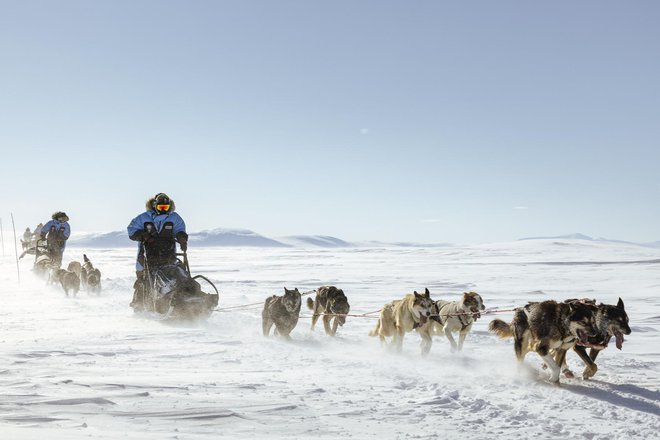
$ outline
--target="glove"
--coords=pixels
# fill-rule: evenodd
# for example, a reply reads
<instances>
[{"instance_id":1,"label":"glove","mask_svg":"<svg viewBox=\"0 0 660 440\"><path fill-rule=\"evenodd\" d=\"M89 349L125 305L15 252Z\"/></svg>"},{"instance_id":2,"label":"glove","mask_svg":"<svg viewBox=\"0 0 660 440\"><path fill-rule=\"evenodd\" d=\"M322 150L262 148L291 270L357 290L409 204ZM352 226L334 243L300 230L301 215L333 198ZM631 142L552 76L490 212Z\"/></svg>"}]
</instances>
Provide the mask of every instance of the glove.
<instances>
[{"instance_id":1,"label":"glove","mask_svg":"<svg viewBox=\"0 0 660 440\"><path fill-rule=\"evenodd\" d=\"M185 252L186 250L187 252L187 247L188 235L184 232L179 232L176 237L176 238L180 245L181 251Z\"/></svg>"},{"instance_id":2,"label":"glove","mask_svg":"<svg viewBox=\"0 0 660 440\"><path fill-rule=\"evenodd\" d=\"M152 236L148 231L142 231L142 241L143 243L147 243L151 242L154 238L153 234Z\"/></svg>"},{"instance_id":3,"label":"glove","mask_svg":"<svg viewBox=\"0 0 660 440\"><path fill-rule=\"evenodd\" d=\"M151 235L145 230L140 230L136 232L130 237L130 239L135 241L139 241L146 242L151 238Z\"/></svg>"}]
</instances>

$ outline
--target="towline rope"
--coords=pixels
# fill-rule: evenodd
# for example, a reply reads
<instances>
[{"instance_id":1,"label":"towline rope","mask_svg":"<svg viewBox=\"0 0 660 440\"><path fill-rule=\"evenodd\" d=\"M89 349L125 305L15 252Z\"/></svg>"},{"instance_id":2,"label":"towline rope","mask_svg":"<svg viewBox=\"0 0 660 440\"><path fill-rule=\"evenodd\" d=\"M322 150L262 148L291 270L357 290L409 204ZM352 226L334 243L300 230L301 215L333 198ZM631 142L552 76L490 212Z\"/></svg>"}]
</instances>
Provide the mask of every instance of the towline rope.
<instances>
[{"instance_id":1,"label":"towline rope","mask_svg":"<svg viewBox=\"0 0 660 440\"><path fill-rule=\"evenodd\" d=\"M375 311L359 314L331 314L321 313L317 315L319 316L346 317L369 318L380 319L376 316L369 316L376 313L380 313L383 309ZM509 310L491 310L485 311L481 313L482 315L500 313L511 312L516 310L514 308ZM443 315L436 314L432 314L428 317L443 316L453 316L472 315L475 313L469 312L464 313L442 314ZM300 315L300 317L309 318L313 317L315 315Z\"/></svg>"},{"instance_id":2,"label":"towline rope","mask_svg":"<svg viewBox=\"0 0 660 440\"><path fill-rule=\"evenodd\" d=\"M245 309L257 306L263 306L265 301L261 301L261 302L246 304L227 307L219 308L214 309L213 311L220 312L224 312L232 310ZM301 297L304 296L309 295L316 292L316 290L310 290L312 291L308 291L301 293Z\"/></svg>"},{"instance_id":3,"label":"towline rope","mask_svg":"<svg viewBox=\"0 0 660 440\"><path fill-rule=\"evenodd\" d=\"M497 309L493 309L491 310L487 310L480 313L481 312L464 312L460 313L440 314L434 314L430 315L431 317L436 316L445 316L450 317L457 316L474 315L475 313L479 313L482 315L486 315L499 313L512 312L516 311L516 309L502 309L504 310Z\"/></svg>"},{"instance_id":4,"label":"towline rope","mask_svg":"<svg viewBox=\"0 0 660 440\"><path fill-rule=\"evenodd\" d=\"M329 314L321 313L317 316L345 317L366 318L378 319L378 316L370 316L379 313L383 310L381 309L359 314ZM217 312L228 312L237 310L253 308L259 306L263 306L264 301L252 303L226 307L213 309ZM488 315L492 314L513 312L518 309L492 309L481 312L481 315ZM433 314L429 317L443 316L448 317L453 317L471 315L469 316L476 314L472 312L461 312L463 313L437 314ZM311 290L301 293L301 296L309 295L316 292L316 290ZM300 315L301 318L311 318L316 315Z\"/></svg>"}]
</instances>

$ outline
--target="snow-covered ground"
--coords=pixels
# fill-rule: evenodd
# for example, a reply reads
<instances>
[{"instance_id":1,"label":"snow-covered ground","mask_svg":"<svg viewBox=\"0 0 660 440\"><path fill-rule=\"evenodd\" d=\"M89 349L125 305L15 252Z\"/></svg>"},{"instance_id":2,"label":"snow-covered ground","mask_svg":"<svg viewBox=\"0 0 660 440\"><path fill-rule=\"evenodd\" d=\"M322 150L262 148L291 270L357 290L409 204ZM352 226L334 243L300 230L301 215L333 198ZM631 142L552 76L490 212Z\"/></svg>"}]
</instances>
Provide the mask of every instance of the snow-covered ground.
<instances>
[{"instance_id":1,"label":"snow-covered ground","mask_svg":"<svg viewBox=\"0 0 660 440\"><path fill-rule=\"evenodd\" d=\"M435 299L457 299L464 290L479 291L487 308L506 309L534 300L592 297L614 305L620 296L626 305L633 331L619 352L613 345L598 356L599 371L593 380L563 379L560 388L539 379L540 359L533 353L525 359L530 371L518 372L511 342L499 340L487 332L487 323L496 316L509 321L512 313L483 316L472 329L461 354L451 354L447 341L437 336L429 357L421 358L418 334L407 334L402 355L392 354L367 334L376 320L350 317L335 339L325 336L321 325L312 333L306 308L290 343L261 336L260 307L214 313L206 323L195 326L175 326L134 315L128 305L132 293L134 250L67 248L64 260L81 259L83 250L102 271L104 290L99 297L82 292L75 298L67 298L59 288L47 286L30 272L30 258L21 259L22 283L16 283L16 266L11 256L3 257L0 269L0 439L134 438L139 439L346 438L367 439L432 438L471 439L527 438L627 439L659 438L660 411L660 250L631 245L573 240L528 240L517 242L435 248L364 249L190 248L192 272L208 275L221 289L220 307L254 303L295 286L304 292L329 283L345 289L354 313L370 312L405 294L428 287ZM569 353L569 364L577 373L583 369L575 353Z\"/></svg>"}]
</instances>

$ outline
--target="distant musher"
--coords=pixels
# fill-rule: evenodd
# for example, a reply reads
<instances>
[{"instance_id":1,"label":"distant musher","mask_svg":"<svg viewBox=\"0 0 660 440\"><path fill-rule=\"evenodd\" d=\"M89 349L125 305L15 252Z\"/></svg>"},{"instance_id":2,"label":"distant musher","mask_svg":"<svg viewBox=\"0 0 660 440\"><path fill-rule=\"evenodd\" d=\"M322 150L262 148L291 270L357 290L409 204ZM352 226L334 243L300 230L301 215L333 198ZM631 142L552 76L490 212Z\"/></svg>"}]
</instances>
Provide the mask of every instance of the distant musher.
<instances>
[{"instance_id":1,"label":"distant musher","mask_svg":"<svg viewBox=\"0 0 660 440\"><path fill-rule=\"evenodd\" d=\"M40 232L40 236L41 240L47 239L47 247L51 260L51 265L59 268L61 267L62 259L66 244L71 232L70 226L68 222L69 218L65 212L58 211L51 216L52 220L48 221L43 227Z\"/></svg>"},{"instance_id":2,"label":"distant musher","mask_svg":"<svg viewBox=\"0 0 660 440\"><path fill-rule=\"evenodd\" d=\"M35 239L39 239L44 225L42 224L44 223L39 223L35 228L33 232L33 238Z\"/></svg>"},{"instance_id":3,"label":"distant musher","mask_svg":"<svg viewBox=\"0 0 660 440\"><path fill-rule=\"evenodd\" d=\"M32 239L32 232L28 226L24 232L23 237L21 241L23 250L25 250L29 248L30 243Z\"/></svg>"}]
</instances>

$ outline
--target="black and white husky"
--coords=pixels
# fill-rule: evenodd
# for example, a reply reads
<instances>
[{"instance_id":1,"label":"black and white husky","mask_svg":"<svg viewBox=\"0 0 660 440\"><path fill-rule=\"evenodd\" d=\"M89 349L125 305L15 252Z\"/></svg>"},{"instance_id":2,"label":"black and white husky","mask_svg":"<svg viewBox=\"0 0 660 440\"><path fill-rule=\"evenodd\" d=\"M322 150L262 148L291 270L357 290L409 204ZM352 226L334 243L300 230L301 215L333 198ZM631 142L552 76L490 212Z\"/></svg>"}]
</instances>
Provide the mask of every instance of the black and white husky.
<instances>
[{"instance_id":1,"label":"black and white husky","mask_svg":"<svg viewBox=\"0 0 660 440\"><path fill-rule=\"evenodd\" d=\"M632 332L629 326L629 319L624 307L623 300L619 298L617 305L600 304L596 305L596 301L591 299L571 300L566 300L565 303L571 303L578 302L589 305L592 309L594 316L596 331L594 335L588 337L584 343L578 342L572 349L578 354L585 364L585 368L582 374L583 379L588 379L594 376L597 372L598 368L595 362L596 358L601 351L607 347L611 339L614 338L616 347L621 351L624 340L624 335L628 335ZM566 361L567 350L557 350L555 357L555 362L560 365L565 376L569 378L574 377L574 373L568 368ZM587 348L591 348L588 354Z\"/></svg>"},{"instance_id":2,"label":"black and white husky","mask_svg":"<svg viewBox=\"0 0 660 440\"><path fill-rule=\"evenodd\" d=\"M527 353L534 350L551 370L550 381L559 384L560 367L554 359L553 354L573 348L577 343L586 344L589 337L597 333L593 310L589 305L581 303L558 303L554 301L531 302L515 310L513 320L510 324L496 318L489 325L489 330L501 338L514 338L514 348L517 359L521 364Z\"/></svg>"}]
</instances>

